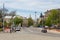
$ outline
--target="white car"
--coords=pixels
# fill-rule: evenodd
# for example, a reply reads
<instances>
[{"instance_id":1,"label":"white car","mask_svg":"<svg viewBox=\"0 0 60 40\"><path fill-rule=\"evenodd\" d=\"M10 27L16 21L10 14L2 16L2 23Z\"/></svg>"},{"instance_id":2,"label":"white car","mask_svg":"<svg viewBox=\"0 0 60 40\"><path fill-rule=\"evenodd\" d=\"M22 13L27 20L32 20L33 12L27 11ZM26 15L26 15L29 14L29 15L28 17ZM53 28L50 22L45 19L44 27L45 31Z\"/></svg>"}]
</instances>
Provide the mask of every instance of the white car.
<instances>
[{"instance_id":1,"label":"white car","mask_svg":"<svg viewBox=\"0 0 60 40\"><path fill-rule=\"evenodd\" d=\"M16 26L16 31L20 31L21 29L21 27L19 25L17 28Z\"/></svg>"}]
</instances>

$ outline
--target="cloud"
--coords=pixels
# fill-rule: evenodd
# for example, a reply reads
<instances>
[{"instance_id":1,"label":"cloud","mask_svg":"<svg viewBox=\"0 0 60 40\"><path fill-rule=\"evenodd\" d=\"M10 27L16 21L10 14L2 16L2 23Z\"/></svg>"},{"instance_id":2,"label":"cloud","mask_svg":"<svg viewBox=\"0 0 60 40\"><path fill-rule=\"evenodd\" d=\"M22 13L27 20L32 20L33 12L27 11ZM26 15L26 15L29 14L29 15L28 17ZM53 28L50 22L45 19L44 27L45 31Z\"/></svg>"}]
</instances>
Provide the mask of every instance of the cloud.
<instances>
[{"instance_id":1,"label":"cloud","mask_svg":"<svg viewBox=\"0 0 60 40\"><path fill-rule=\"evenodd\" d=\"M10 0L9 1L5 0L8 2L4 4L6 4L6 8L7 7L15 9L20 9L33 10L39 10L43 8L46 8L46 5L47 7L48 5L47 9L49 7L53 7L51 6L56 4L57 5L59 4L55 3L57 1L48 0L50 1L44 0L46 1L42 0L43 1L39 0L12 0L14 1ZM7 3L10 2L12 3Z\"/></svg>"},{"instance_id":2,"label":"cloud","mask_svg":"<svg viewBox=\"0 0 60 40\"><path fill-rule=\"evenodd\" d=\"M21 14L19 15L22 15L22 13L28 15L28 13L31 14L29 13L33 14L35 12L33 11L42 12L46 12L44 11L56 8L60 8L60 0L56 1L58 0L0 0L0 7L2 7L4 1L5 5L5 7L9 9L10 10L17 10L18 15L20 12Z\"/></svg>"}]
</instances>

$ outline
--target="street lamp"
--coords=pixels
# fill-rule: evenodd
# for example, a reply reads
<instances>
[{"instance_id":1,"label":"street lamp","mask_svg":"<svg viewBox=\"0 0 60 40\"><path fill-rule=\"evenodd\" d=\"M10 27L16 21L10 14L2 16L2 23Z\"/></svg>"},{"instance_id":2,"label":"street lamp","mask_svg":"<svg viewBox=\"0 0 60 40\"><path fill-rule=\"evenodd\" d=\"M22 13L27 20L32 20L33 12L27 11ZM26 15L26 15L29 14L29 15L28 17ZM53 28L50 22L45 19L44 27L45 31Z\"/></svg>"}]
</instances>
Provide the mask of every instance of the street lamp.
<instances>
[{"instance_id":1,"label":"street lamp","mask_svg":"<svg viewBox=\"0 0 60 40\"><path fill-rule=\"evenodd\" d=\"M35 26L37 22L36 12L37 13L35 10Z\"/></svg>"},{"instance_id":2,"label":"street lamp","mask_svg":"<svg viewBox=\"0 0 60 40\"><path fill-rule=\"evenodd\" d=\"M35 21L36 19L36 13L38 12L35 12Z\"/></svg>"}]
</instances>

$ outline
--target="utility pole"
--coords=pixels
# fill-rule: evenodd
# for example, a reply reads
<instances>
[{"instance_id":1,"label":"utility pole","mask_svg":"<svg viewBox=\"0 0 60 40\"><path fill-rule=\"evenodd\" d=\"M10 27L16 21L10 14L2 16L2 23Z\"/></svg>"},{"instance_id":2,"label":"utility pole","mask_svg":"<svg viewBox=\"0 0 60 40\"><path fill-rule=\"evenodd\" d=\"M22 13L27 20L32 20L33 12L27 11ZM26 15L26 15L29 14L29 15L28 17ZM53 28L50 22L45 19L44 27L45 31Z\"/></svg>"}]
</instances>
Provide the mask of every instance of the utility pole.
<instances>
[{"instance_id":1,"label":"utility pole","mask_svg":"<svg viewBox=\"0 0 60 40\"><path fill-rule=\"evenodd\" d=\"M2 23L3 29L4 32L4 4L3 2L3 8L2 13L2 17L3 25Z\"/></svg>"},{"instance_id":2,"label":"utility pole","mask_svg":"<svg viewBox=\"0 0 60 40\"><path fill-rule=\"evenodd\" d=\"M35 23L37 19L36 17L36 13L38 12L35 12Z\"/></svg>"},{"instance_id":3,"label":"utility pole","mask_svg":"<svg viewBox=\"0 0 60 40\"><path fill-rule=\"evenodd\" d=\"M37 12L35 10L35 26L37 23L37 19L36 14Z\"/></svg>"},{"instance_id":4,"label":"utility pole","mask_svg":"<svg viewBox=\"0 0 60 40\"><path fill-rule=\"evenodd\" d=\"M30 13L30 17L31 19L31 15Z\"/></svg>"}]
</instances>

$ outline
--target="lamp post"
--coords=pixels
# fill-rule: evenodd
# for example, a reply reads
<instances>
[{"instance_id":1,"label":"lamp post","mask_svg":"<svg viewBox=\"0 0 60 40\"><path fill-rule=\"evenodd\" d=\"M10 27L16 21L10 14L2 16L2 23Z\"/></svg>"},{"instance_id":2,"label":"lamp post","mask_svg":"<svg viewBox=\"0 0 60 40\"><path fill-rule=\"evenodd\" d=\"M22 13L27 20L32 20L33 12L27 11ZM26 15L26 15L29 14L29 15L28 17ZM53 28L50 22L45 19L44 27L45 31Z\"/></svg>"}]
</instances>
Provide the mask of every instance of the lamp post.
<instances>
[{"instance_id":1,"label":"lamp post","mask_svg":"<svg viewBox=\"0 0 60 40\"><path fill-rule=\"evenodd\" d=\"M37 13L35 10L35 26L37 22L36 12Z\"/></svg>"},{"instance_id":2,"label":"lamp post","mask_svg":"<svg viewBox=\"0 0 60 40\"><path fill-rule=\"evenodd\" d=\"M2 15L2 22L3 24L2 23L3 29L4 32L4 2L3 4Z\"/></svg>"}]
</instances>

